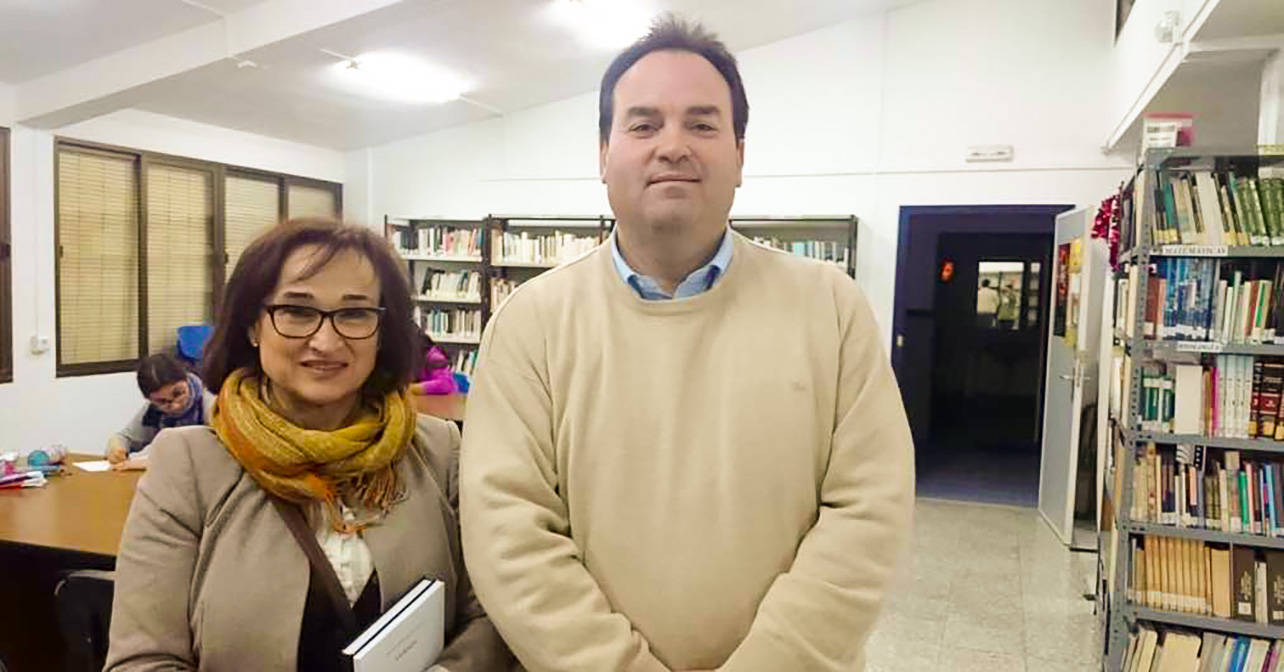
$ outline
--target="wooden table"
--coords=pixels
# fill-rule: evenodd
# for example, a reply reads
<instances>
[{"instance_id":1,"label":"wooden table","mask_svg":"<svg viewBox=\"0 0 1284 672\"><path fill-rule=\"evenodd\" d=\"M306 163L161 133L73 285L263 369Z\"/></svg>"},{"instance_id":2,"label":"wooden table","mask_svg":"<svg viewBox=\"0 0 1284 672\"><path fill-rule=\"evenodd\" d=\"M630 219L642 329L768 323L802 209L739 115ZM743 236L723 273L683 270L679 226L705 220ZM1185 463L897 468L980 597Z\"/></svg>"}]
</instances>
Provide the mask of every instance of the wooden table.
<instances>
[{"instance_id":1,"label":"wooden table","mask_svg":"<svg viewBox=\"0 0 1284 672\"><path fill-rule=\"evenodd\" d=\"M448 395L411 395L418 412L457 422L463 422L465 413L466 401L466 395L456 393Z\"/></svg>"},{"instance_id":2,"label":"wooden table","mask_svg":"<svg viewBox=\"0 0 1284 672\"><path fill-rule=\"evenodd\" d=\"M38 547L115 557L125 521L141 471L113 472L88 472L69 465L64 475L50 476L46 487L9 490L0 490L0 541ZM71 461L102 460L100 456L72 455Z\"/></svg>"},{"instance_id":3,"label":"wooden table","mask_svg":"<svg viewBox=\"0 0 1284 672\"><path fill-rule=\"evenodd\" d=\"M54 600L54 590L65 572L80 569L113 569L123 528L141 472L87 472L69 465L67 474L50 477L46 487L0 491L0 577L0 604L20 606L0 610L0 653L11 670L61 670L64 666L62 641ZM101 460L99 456L72 455L71 461Z\"/></svg>"}]
</instances>

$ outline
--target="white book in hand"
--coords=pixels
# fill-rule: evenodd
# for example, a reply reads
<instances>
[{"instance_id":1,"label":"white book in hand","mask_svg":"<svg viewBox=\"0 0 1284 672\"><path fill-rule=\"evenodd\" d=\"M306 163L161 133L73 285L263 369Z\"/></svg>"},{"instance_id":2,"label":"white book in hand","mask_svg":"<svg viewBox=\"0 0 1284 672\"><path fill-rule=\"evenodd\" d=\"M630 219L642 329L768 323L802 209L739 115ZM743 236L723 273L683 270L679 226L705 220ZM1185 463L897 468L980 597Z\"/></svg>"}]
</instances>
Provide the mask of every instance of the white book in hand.
<instances>
[{"instance_id":1,"label":"white book in hand","mask_svg":"<svg viewBox=\"0 0 1284 672\"><path fill-rule=\"evenodd\" d=\"M442 582L423 578L341 652L350 661L353 672L423 672L437 661L444 647L445 621L445 587Z\"/></svg>"}]
</instances>

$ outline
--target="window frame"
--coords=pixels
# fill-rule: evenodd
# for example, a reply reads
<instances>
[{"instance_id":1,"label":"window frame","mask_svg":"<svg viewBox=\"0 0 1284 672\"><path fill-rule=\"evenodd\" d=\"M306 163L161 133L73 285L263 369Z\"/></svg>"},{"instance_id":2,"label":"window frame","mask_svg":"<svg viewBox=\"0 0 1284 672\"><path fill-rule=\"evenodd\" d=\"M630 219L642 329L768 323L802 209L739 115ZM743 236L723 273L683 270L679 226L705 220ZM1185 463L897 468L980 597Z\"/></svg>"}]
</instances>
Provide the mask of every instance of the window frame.
<instances>
[{"instance_id":1,"label":"window frame","mask_svg":"<svg viewBox=\"0 0 1284 672\"><path fill-rule=\"evenodd\" d=\"M13 382L14 345L12 316L13 310L13 292L11 218L11 168L10 151L11 133L9 128L0 126L0 285L3 289L0 295L0 342L0 384Z\"/></svg>"},{"instance_id":2,"label":"window frame","mask_svg":"<svg viewBox=\"0 0 1284 672\"><path fill-rule=\"evenodd\" d=\"M335 193L336 217L342 217L342 184L276 172L70 138L55 137L53 171L55 284L56 374L58 378L126 372L136 369L138 361L147 354L148 342L147 260L148 256L147 172L150 167L156 165L208 171L212 176L212 241L215 251L207 262L214 291L212 310L216 316L221 308L223 290L227 281L225 267L227 259L225 228L226 217L225 188L227 176L234 175L269 180L275 183L279 198L278 220L283 221L288 210L287 204L289 184L302 184L331 190ZM59 246L61 227L59 206L60 188L60 157L64 149L106 153L116 156L132 156L135 163L135 198L138 205L137 222L138 266L139 354L129 360L67 364L62 361L61 250ZM7 235L7 197L0 201L6 208L0 208L0 220ZM6 320L9 316L0 316L0 320Z\"/></svg>"}]
</instances>

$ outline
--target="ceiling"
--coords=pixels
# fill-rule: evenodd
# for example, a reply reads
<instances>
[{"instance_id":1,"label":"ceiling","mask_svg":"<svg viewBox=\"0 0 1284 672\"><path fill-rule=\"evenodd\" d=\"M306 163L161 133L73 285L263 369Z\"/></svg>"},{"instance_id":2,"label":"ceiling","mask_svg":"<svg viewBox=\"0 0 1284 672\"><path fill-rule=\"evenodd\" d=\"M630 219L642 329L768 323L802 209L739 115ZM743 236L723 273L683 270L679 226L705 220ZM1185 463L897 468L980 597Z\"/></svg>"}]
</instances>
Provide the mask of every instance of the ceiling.
<instances>
[{"instance_id":1,"label":"ceiling","mask_svg":"<svg viewBox=\"0 0 1284 672\"><path fill-rule=\"evenodd\" d=\"M1284 34L1284 0L1220 0L1216 5L1199 31L1196 39L1201 41Z\"/></svg>"},{"instance_id":2,"label":"ceiling","mask_svg":"<svg viewBox=\"0 0 1284 672\"><path fill-rule=\"evenodd\" d=\"M594 91L614 50L584 45L572 31L548 19L549 0L405 0L393 5L240 55L255 62L259 68L238 68L231 60L211 64L141 87L131 106L158 113L340 150L372 146L496 115L489 107L507 113ZM907 4L914 0L646 0L654 11L675 11L708 24L736 51L794 36L865 14ZM328 70L337 60L320 52L320 48L351 55L388 50L415 55L464 75L476 84L467 97L483 104L482 108L460 101L434 106L381 101L352 95L333 86ZM160 0L128 0L142 4L166 4ZM221 0L220 4L244 4L245 0Z\"/></svg>"},{"instance_id":3,"label":"ceiling","mask_svg":"<svg viewBox=\"0 0 1284 672\"><path fill-rule=\"evenodd\" d=\"M14 84L23 82L142 43L219 19L216 14L176 0L2 0L0 4L0 83ZM262 0L199 0L202 4L219 11L230 13L257 3Z\"/></svg>"}]
</instances>

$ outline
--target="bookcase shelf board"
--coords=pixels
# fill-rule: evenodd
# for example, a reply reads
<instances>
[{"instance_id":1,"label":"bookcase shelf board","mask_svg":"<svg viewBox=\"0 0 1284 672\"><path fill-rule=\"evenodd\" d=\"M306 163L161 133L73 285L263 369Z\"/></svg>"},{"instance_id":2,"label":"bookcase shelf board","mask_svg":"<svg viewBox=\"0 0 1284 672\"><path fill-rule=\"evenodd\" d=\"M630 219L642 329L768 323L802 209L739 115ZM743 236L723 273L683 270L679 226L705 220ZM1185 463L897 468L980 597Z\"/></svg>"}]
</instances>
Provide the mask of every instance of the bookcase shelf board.
<instances>
[{"instance_id":1,"label":"bookcase shelf board","mask_svg":"<svg viewBox=\"0 0 1284 672\"><path fill-rule=\"evenodd\" d=\"M1284 538L1226 532L1199 528L1181 528L1173 526L1147 523L1129 522L1123 526L1129 533L1136 534L1194 539L1208 542L1284 550Z\"/></svg>"},{"instance_id":2,"label":"bookcase shelf board","mask_svg":"<svg viewBox=\"0 0 1284 672\"><path fill-rule=\"evenodd\" d=\"M1131 621L1147 621L1203 630L1210 630L1225 633L1230 633L1269 639L1277 639L1284 638L1284 627L1265 625L1250 622L1201 616L1190 614L1149 609L1130 608L1126 610L1126 617Z\"/></svg>"}]
</instances>

